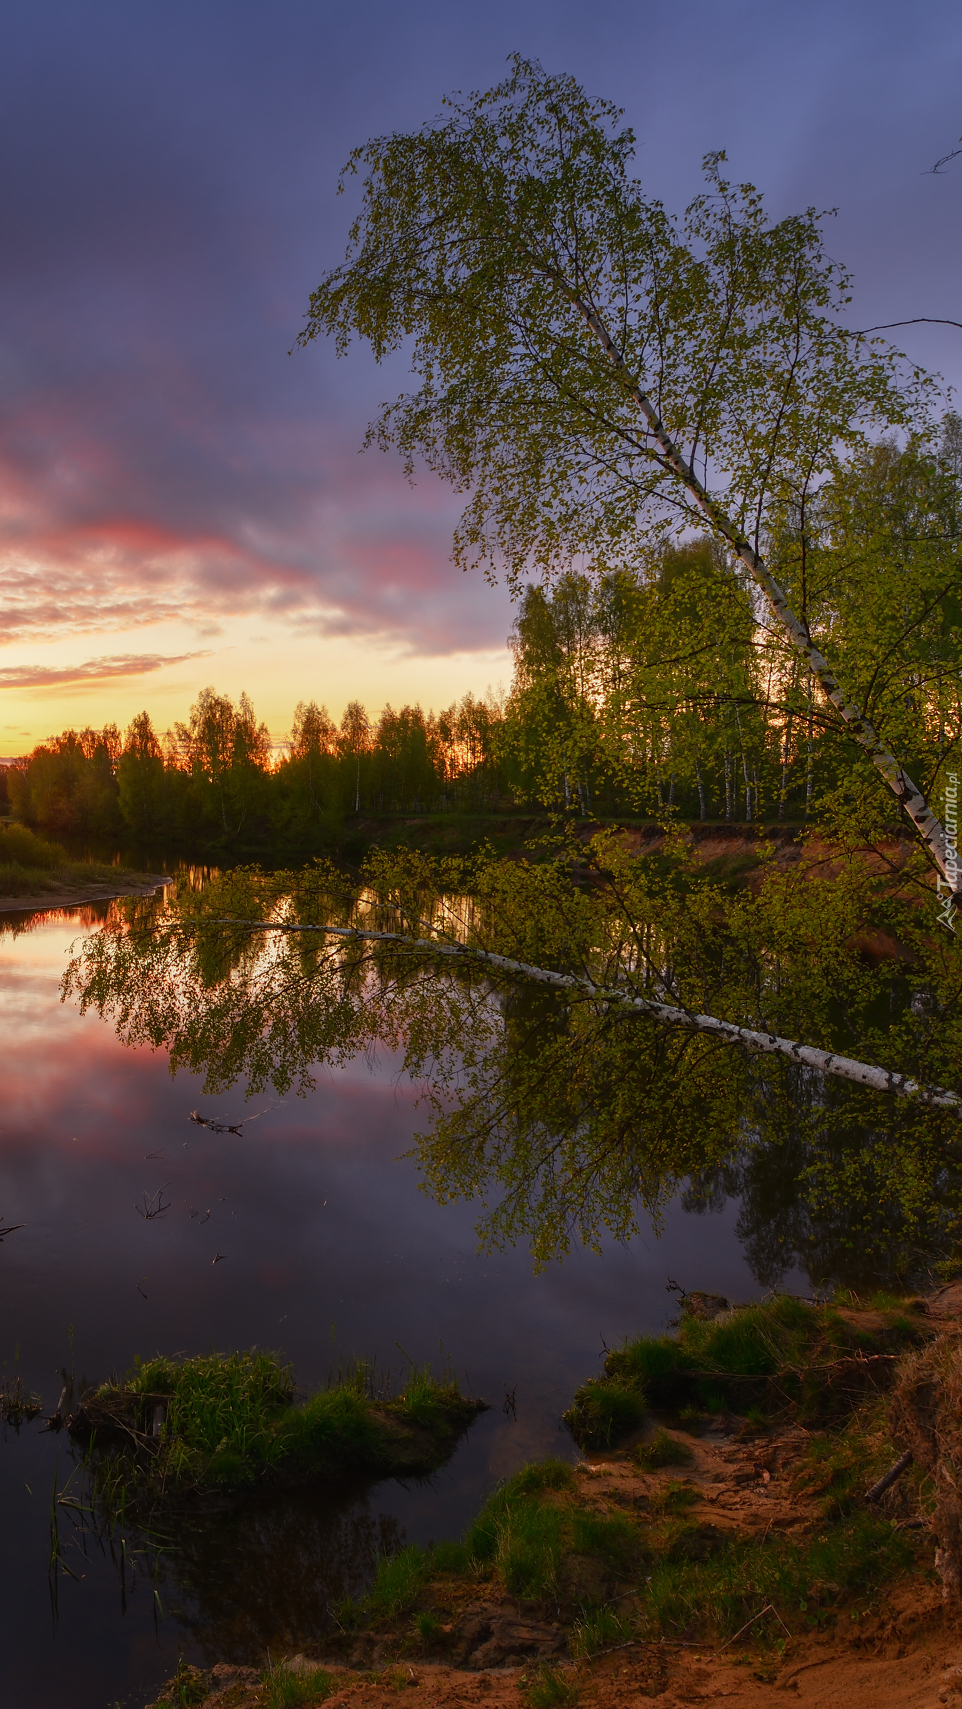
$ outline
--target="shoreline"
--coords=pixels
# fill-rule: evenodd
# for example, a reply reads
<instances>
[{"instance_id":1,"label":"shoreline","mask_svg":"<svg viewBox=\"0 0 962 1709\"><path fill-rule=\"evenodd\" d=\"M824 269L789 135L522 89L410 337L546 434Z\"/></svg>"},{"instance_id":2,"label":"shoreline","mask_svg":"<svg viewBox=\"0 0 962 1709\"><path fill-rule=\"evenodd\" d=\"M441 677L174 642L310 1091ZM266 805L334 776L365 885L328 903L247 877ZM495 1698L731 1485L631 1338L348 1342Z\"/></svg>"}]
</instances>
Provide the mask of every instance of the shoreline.
<instances>
[{"instance_id":1,"label":"shoreline","mask_svg":"<svg viewBox=\"0 0 962 1709\"><path fill-rule=\"evenodd\" d=\"M170 875L131 874L129 880L103 881L63 885L39 894L20 896L0 895L0 913L31 913L57 911L90 903L111 900L133 895L148 895L174 882Z\"/></svg>"}]
</instances>

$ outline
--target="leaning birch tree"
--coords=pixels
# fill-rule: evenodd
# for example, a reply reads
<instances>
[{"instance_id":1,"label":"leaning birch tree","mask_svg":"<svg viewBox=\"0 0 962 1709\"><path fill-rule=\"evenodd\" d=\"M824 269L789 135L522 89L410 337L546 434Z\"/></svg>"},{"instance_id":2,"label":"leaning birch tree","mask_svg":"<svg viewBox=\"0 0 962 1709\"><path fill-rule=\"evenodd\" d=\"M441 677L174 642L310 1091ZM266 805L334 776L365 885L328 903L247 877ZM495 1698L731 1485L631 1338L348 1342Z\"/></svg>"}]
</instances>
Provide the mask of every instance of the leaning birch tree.
<instances>
[{"instance_id":1,"label":"leaning birch tree","mask_svg":"<svg viewBox=\"0 0 962 1709\"><path fill-rule=\"evenodd\" d=\"M750 577L763 612L896 798L938 871L957 888L955 853L925 795L819 648L763 553L772 514L799 507L881 431L919 423L932 385L918 370L903 377L897 352L846 328L839 317L850 299L848 274L826 254L819 217L813 209L771 223L754 188L723 177L724 154L706 159L708 186L678 222L629 175L634 139L615 106L589 98L575 81L517 57L506 80L487 92L449 99L441 116L416 132L377 138L353 152L346 174L363 176L362 199L345 260L314 291L300 344L331 333L342 350L355 334L367 339L379 360L403 346L410 351L419 388L384 407L368 438L400 447L410 471L422 460L469 496L455 540L456 559L518 583L533 570L549 576L579 559L602 571L628 564L654 536L708 527Z\"/></svg>"}]
</instances>

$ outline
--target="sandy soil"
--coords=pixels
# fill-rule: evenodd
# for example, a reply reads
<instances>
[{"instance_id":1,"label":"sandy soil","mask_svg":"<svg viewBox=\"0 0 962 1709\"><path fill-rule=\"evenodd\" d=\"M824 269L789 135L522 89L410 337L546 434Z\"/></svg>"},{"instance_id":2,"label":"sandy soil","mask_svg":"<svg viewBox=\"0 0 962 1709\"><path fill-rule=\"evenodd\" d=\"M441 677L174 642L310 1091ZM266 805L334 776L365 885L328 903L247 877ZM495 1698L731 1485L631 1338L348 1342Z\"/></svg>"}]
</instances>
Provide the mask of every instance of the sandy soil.
<instances>
[{"instance_id":1,"label":"sandy soil","mask_svg":"<svg viewBox=\"0 0 962 1709\"><path fill-rule=\"evenodd\" d=\"M841 1622L831 1636L793 1642L777 1669L734 1647L725 1654L709 1648L635 1644L583 1664L561 1663L555 1671L576 1690L579 1709L645 1709L653 1703L664 1709L702 1703L724 1703L732 1709L781 1709L792 1701L811 1709L962 1709L962 1618L944 1608L940 1590L903 1589L887 1601L873 1622ZM491 1709L528 1709L532 1667L502 1667L469 1674L453 1667L413 1662L395 1665L376 1680L328 1663L338 1685L325 1704L328 1709L436 1709L475 1704ZM214 1668L208 1709L254 1709L262 1700L253 1669ZM292 1657L295 1672L309 1671L314 1665Z\"/></svg>"},{"instance_id":2,"label":"sandy soil","mask_svg":"<svg viewBox=\"0 0 962 1709\"><path fill-rule=\"evenodd\" d=\"M0 912L23 912L54 911L130 895L147 895L173 882L169 875L131 874L127 876L121 874L114 880L75 885L56 885L36 895L6 896L0 895Z\"/></svg>"}]
</instances>

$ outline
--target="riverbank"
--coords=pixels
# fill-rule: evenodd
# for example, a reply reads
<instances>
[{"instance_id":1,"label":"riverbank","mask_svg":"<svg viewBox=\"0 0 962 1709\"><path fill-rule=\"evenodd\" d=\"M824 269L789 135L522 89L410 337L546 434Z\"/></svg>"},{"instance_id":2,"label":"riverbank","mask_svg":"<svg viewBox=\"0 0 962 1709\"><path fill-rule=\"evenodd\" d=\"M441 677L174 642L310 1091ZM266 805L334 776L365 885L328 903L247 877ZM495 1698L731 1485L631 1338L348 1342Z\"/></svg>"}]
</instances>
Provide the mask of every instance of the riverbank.
<instances>
[{"instance_id":1,"label":"riverbank","mask_svg":"<svg viewBox=\"0 0 962 1709\"><path fill-rule=\"evenodd\" d=\"M0 912L32 912L47 909L60 909L132 894L149 894L171 880L161 875L144 873L106 863L72 859L65 847L47 840L16 821L0 819Z\"/></svg>"},{"instance_id":2,"label":"riverbank","mask_svg":"<svg viewBox=\"0 0 962 1709\"><path fill-rule=\"evenodd\" d=\"M933 1544L944 1522L931 1469L919 1461L866 1499L904 1446L900 1433L933 1349L959 1363L962 1283L921 1299L840 1302L826 1306L788 1300L735 1311L711 1296L690 1296L677 1337L643 1338L608 1358L604 1375L584 1385L567 1417L575 1436L610 1437L574 1468L559 1460L528 1467L494 1492L460 1544L406 1550L383 1561L368 1596L339 1607L324 1651L273 1658L264 1673L248 1668L183 1669L159 1704L192 1703L227 1709L274 1709L298 1703L388 1709L402 1690L409 1709L478 1700L498 1709L548 1709L562 1704L613 1709L657 1699L665 1707L724 1699L736 1709L775 1709L790 1694L817 1709L959 1709L962 1704L962 1603L933 1569ZM916 1421L930 1428L931 1394Z\"/></svg>"},{"instance_id":3,"label":"riverbank","mask_svg":"<svg viewBox=\"0 0 962 1709\"><path fill-rule=\"evenodd\" d=\"M173 881L166 875L121 872L117 868L97 867L86 868L79 864L62 870L35 875L37 880L21 893L0 893L0 913L22 913L60 910L135 895L149 895Z\"/></svg>"}]
</instances>

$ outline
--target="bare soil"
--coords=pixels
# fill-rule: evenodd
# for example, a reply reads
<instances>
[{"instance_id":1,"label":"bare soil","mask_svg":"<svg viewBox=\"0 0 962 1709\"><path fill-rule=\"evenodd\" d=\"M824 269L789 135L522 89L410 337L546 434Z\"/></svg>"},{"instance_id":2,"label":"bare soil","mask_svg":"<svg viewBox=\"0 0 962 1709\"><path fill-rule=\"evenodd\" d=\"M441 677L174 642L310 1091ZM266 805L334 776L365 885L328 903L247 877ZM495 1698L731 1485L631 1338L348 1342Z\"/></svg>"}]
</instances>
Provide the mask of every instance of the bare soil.
<instances>
[{"instance_id":1,"label":"bare soil","mask_svg":"<svg viewBox=\"0 0 962 1709\"><path fill-rule=\"evenodd\" d=\"M133 873L127 874L119 873L116 879L86 883L64 884L53 882L35 895L0 896L0 912L25 912L53 911L131 895L148 895L172 882L170 876Z\"/></svg>"}]
</instances>

